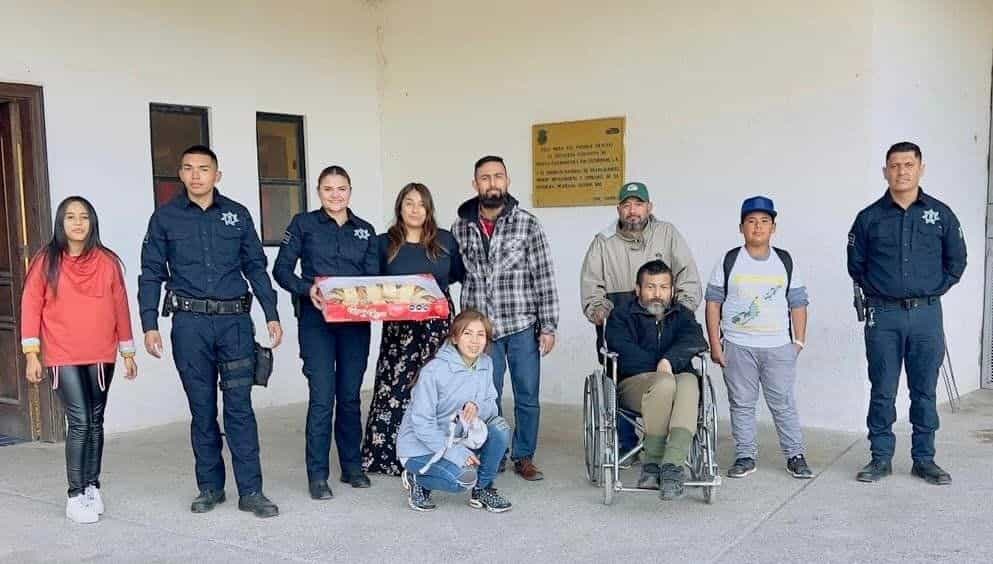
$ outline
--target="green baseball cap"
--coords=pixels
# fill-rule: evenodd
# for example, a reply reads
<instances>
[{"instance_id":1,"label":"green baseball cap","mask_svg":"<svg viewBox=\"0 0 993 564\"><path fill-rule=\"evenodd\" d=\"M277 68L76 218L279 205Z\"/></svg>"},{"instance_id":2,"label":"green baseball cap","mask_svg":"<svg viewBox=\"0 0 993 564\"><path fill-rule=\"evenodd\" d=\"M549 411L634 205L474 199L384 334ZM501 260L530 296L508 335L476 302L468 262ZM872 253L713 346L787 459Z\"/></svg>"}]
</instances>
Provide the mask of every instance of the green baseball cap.
<instances>
[{"instance_id":1,"label":"green baseball cap","mask_svg":"<svg viewBox=\"0 0 993 564\"><path fill-rule=\"evenodd\" d=\"M645 184L640 182L629 182L622 186L618 194L618 203L622 202L628 198L633 197L638 198L644 202L650 202L649 192Z\"/></svg>"}]
</instances>

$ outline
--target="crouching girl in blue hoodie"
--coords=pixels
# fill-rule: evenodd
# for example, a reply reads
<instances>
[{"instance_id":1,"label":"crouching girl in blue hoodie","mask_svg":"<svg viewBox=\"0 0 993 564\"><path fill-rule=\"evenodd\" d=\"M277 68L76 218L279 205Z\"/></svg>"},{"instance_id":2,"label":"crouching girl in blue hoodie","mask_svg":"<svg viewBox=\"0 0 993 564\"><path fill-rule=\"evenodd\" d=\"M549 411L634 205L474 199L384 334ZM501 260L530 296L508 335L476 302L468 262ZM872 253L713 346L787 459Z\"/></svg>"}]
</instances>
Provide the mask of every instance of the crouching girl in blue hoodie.
<instances>
[{"instance_id":1,"label":"crouching girl in blue hoodie","mask_svg":"<svg viewBox=\"0 0 993 564\"><path fill-rule=\"evenodd\" d=\"M454 319L449 338L433 358L421 370L412 390L411 401L405 413L397 439L397 454L404 467L402 482L408 493L408 505L416 511L429 511L436 508L430 497L433 490L458 493L472 489L468 502L471 507L496 512L503 512L511 509L511 503L501 496L493 485L501 458L506 451L511 437L511 430L505 420L498 415L491 358L484 353L492 335L492 325L483 314L475 310L465 310Z\"/></svg>"}]
</instances>

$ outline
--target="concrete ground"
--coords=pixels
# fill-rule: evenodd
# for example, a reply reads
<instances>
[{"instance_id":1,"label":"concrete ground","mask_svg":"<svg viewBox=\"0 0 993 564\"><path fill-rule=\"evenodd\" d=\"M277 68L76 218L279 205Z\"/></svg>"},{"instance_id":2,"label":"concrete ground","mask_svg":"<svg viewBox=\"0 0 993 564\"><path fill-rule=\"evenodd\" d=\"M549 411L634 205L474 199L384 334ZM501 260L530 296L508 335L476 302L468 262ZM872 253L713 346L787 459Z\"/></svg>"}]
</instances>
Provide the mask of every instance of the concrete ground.
<instances>
[{"instance_id":1,"label":"concrete ground","mask_svg":"<svg viewBox=\"0 0 993 564\"><path fill-rule=\"evenodd\" d=\"M354 490L333 480L334 500L316 503L307 497L303 459L304 404L259 411L266 493L281 506L280 517L264 521L238 511L229 469L228 502L207 515L191 515L187 509L195 491L187 424L176 424L114 436L107 439L103 481L107 511L99 525L74 525L64 519L64 478L62 445L32 443L0 448L0 561L21 563L43 561L132 562L241 562L380 561L571 562L658 561L691 562L990 562L993 558L993 392L976 392L967 397L960 413L943 412L938 442L939 462L954 476L953 486L933 487L909 475L909 426L898 425L898 453L893 476L876 485L857 484L852 477L868 456L863 435L808 429L809 461L817 473L815 480L797 481L784 472L772 428L763 426L761 444L765 454L756 473L742 480L725 479L713 505L705 505L698 489L679 501L662 503L652 494L618 493L612 506L601 505L601 492L587 483L583 474L580 409L549 406L544 410L538 463L548 477L542 482L528 484L508 472L496 483L514 504L512 512L496 515L469 509L461 496L435 495L440 509L427 515L409 511L398 479L373 475L373 489ZM718 457L725 470L734 456L724 424Z\"/></svg>"}]
</instances>

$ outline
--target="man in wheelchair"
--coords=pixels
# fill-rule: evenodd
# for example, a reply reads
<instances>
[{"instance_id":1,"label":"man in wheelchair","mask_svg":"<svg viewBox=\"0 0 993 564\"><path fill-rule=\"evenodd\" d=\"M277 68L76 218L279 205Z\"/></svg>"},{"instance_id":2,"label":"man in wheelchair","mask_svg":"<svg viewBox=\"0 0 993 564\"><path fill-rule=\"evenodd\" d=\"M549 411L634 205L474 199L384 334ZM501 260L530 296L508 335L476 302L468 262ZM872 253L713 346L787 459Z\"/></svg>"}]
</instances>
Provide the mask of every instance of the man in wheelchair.
<instances>
[{"instance_id":1,"label":"man in wheelchair","mask_svg":"<svg viewBox=\"0 0 993 564\"><path fill-rule=\"evenodd\" d=\"M697 423L699 394L698 377L692 370L693 357L708 348L703 332L692 311L673 301L673 272L662 260L653 260L640 267L637 273L635 292L637 299L616 308L607 319L605 336L608 349L618 354L618 400L624 408L641 413L645 428L643 464L638 484L639 488L660 489L661 499L674 499L683 495L685 478L683 465L689 453Z\"/></svg>"}]
</instances>

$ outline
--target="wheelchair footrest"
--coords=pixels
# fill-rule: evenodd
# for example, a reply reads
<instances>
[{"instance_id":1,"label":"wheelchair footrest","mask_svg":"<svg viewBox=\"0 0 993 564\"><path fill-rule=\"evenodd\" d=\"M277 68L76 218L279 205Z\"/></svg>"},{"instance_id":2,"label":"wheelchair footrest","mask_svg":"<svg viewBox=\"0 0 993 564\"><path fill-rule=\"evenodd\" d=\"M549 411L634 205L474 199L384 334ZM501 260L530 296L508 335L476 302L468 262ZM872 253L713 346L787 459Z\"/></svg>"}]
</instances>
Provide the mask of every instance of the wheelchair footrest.
<instances>
[{"instance_id":1,"label":"wheelchair footrest","mask_svg":"<svg viewBox=\"0 0 993 564\"><path fill-rule=\"evenodd\" d=\"M690 487L714 487L719 486L723 483L720 476L715 476L712 480L708 481L685 481L683 486Z\"/></svg>"},{"instance_id":2,"label":"wheelchair footrest","mask_svg":"<svg viewBox=\"0 0 993 564\"><path fill-rule=\"evenodd\" d=\"M684 487L721 487L722 481L720 476L715 476L713 480L709 481L691 481L689 480L684 482ZM625 486L621 482L615 485L615 491L628 492L653 492L657 494L659 490L657 489L649 489Z\"/></svg>"}]
</instances>

